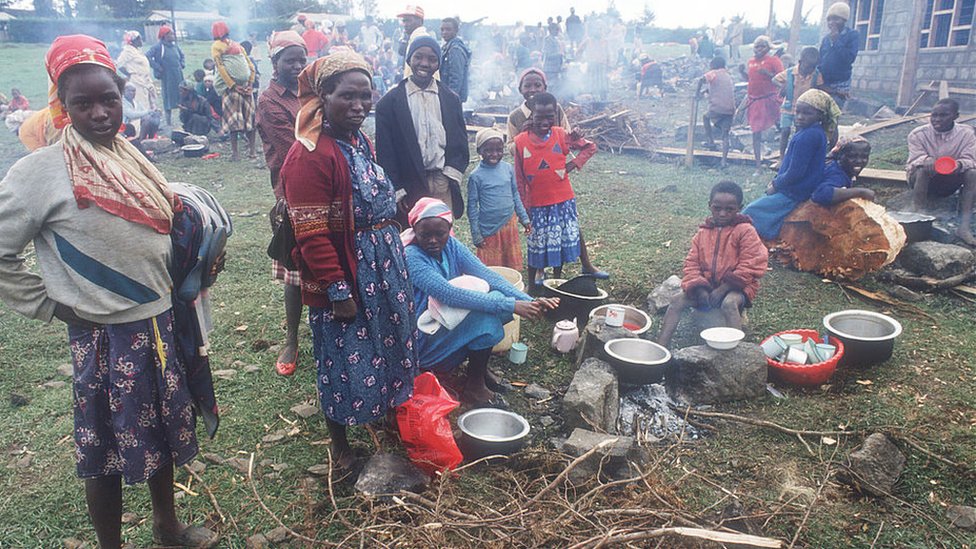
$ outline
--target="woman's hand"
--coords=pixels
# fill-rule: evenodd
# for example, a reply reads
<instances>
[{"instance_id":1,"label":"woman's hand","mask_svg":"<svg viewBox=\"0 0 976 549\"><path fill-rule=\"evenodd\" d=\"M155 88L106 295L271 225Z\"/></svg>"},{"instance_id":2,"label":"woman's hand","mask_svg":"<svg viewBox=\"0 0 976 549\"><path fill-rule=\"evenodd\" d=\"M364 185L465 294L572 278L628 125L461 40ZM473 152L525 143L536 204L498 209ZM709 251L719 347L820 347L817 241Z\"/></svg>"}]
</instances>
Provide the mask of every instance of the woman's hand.
<instances>
[{"instance_id":1,"label":"woman's hand","mask_svg":"<svg viewBox=\"0 0 976 549\"><path fill-rule=\"evenodd\" d=\"M336 320L345 321L351 321L355 319L357 314L357 306L355 301L351 298L341 301L333 302L333 315Z\"/></svg>"},{"instance_id":2,"label":"woman's hand","mask_svg":"<svg viewBox=\"0 0 976 549\"><path fill-rule=\"evenodd\" d=\"M542 305L536 301L516 301L514 313L519 316L528 319L534 320L540 318L543 312Z\"/></svg>"},{"instance_id":3,"label":"woman's hand","mask_svg":"<svg viewBox=\"0 0 976 549\"><path fill-rule=\"evenodd\" d=\"M61 303L57 303L54 312L54 317L60 320L70 326L76 326L84 328L92 328L98 325L80 317L69 307Z\"/></svg>"},{"instance_id":4,"label":"woman's hand","mask_svg":"<svg viewBox=\"0 0 976 549\"><path fill-rule=\"evenodd\" d=\"M535 299L535 302L540 303L544 310L553 310L557 308L560 301L558 297L546 298L548 297L540 297Z\"/></svg>"},{"instance_id":5,"label":"woman's hand","mask_svg":"<svg viewBox=\"0 0 976 549\"><path fill-rule=\"evenodd\" d=\"M524 229L524 233L527 235L531 233L532 229L532 227L531 223L527 222L528 223L523 223L522 225Z\"/></svg>"}]
</instances>

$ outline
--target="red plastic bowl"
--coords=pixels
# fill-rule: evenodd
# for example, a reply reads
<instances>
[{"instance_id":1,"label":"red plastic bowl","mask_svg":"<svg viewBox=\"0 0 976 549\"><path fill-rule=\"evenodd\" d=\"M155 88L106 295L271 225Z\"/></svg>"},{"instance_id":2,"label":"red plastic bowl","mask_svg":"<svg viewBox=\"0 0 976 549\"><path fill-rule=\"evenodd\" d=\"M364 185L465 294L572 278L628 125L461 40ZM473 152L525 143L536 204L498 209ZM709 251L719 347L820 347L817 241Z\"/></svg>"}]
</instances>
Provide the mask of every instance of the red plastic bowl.
<instances>
[{"instance_id":1,"label":"red plastic bowl","mask_svg":"<svg viewBox=\"0 0 976 549\"><path fill-rule=\"evenodd\" d=\"M944 175L952 175L956 170L958 165L956 160L949 156L944 156L936 159L934 166L935 171L939 174Z\"/></svg>"},{"instance_id":2,"label":"red plastic bowl","mask_svg":"<svg viewBox=\"0 0 976 549\"><path fill-rule=\"evenodd\" d=\"M844 354L844 344L837 338L830 338L830 344L836 346L836 353L829 360L814 364L800 364L780 362L767 357L767 363L775 377L781 381L797 385L812 386L820 385L830 379ZM780 332L763 340L763 344L773 337L791 333L802 335L804 342L812 338L816 342L822 342L819 333L814 330L799 329Z\"/></svg>"}]
</instances>

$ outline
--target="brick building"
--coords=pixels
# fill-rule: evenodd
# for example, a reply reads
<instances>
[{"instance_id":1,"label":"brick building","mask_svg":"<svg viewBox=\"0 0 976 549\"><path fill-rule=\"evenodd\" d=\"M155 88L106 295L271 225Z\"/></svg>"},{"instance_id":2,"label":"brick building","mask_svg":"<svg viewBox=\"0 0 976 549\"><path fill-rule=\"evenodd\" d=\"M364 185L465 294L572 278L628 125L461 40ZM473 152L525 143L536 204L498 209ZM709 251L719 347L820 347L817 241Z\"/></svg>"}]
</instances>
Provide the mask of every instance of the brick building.
<instances>
[{"instance_id":1,"label":"brick building","mask_svg":"<svg viewBox=\"0 0 976 549\"><path fill-rule=\"evenodd\" d=\"M946 80L951 88L976 89L976 36L973 32L974 15L976 0L849 0L851 7L851 18L847 24L860 32L861 50L853 68L852 85L854 89L886 97L903 107L911 104L920 89L935 81Z\"/></svg>"}]
</instances>

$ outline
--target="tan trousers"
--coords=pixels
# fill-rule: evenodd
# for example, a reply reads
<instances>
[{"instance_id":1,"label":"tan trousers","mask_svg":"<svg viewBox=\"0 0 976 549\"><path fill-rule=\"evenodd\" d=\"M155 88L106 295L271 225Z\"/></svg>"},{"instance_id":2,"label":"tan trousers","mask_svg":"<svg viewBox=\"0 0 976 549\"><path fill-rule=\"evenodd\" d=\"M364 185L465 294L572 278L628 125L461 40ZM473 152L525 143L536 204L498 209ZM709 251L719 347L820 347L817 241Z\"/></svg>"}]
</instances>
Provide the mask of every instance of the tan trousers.
<instances>
[{"instance_id":1,"label":"tan trousers","mask_svg":"<svg viewBox=\"0 0 976 549\"><path fill-rule=\"evenodd\" d=\"M452 197L449 184L450 180L441 170L432 170L426 172L427 196L442 200L453 212L453 206Z\"/></svg>"}]
</instances>

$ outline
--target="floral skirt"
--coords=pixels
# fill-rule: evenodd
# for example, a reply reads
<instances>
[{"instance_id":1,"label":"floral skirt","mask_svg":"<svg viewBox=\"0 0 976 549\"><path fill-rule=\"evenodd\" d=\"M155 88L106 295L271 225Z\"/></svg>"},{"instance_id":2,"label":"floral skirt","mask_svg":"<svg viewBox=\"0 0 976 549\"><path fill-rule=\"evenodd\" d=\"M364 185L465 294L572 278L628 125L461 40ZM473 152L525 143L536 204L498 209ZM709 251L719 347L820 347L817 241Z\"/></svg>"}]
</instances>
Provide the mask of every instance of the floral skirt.
<instances>
[{"instance_id":1,"label":"floral skirt","mask_svg":"<svg viewBox=\"0 0 976 549\"><path fill-rule=\"evenodd\" d=\"M476 248L476 256L487 266L502 266L521 271L523 267L523 260L517 218L514 214L508 222L495 233L484 238L483 245Z\"/></svg>"},{"instance_id":2,"label":"floral skirt","mask_svg":"<svg viewBox=\"0 0 976 549\"><path fill-rule=\"evenodd\" d=\"M69 325L69 338L74 370L74 426L77 474L81 478L121 475L128 485L145 481L163 467L172 464L179 466L189 462L198 452L195 430L196 420L182 365L175 351L172 311L167 311L153 318L122 324L97 326L92 329Z\"/></svg>"},{"instance_id":3,"label":"floral skirt","mask_svg":"<svg viewBox=\"0 0 976 549\"><path fill-rule=\"evenodd\" d=\"M335 320L331 308L309 307L309 321L313 337L313 352L317 365L317 386L321 408L327 418L344 425L364 424L383 418L388 410L403 403L412 396L414 379L418 371L413 290L408 277L405 257L398 233L392 225L382 229L356 231L357 287L353 289L357 298L357 317L350 322Z\"/></svg>"},{"instance_id":4,"label":"floral skirt","mask_svg":"<svg viewBox=\"0 0 976 549\"><path fill-rule=\"evenodd\" d=\"M527 237L528 263L531 268L559 267L566 263L572 263L580 257L580 233L575 198L567 201L547 206L532 207L529 212L532 230Z\"/></svg>"}]
</instances>

